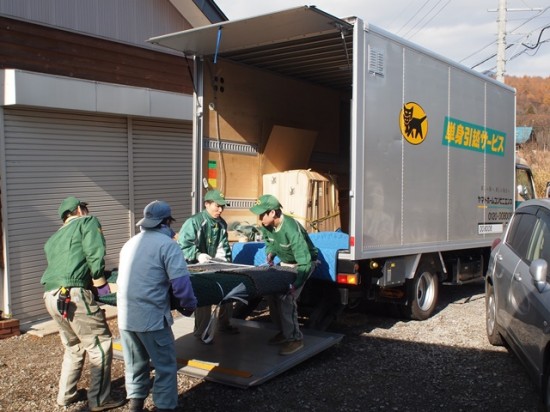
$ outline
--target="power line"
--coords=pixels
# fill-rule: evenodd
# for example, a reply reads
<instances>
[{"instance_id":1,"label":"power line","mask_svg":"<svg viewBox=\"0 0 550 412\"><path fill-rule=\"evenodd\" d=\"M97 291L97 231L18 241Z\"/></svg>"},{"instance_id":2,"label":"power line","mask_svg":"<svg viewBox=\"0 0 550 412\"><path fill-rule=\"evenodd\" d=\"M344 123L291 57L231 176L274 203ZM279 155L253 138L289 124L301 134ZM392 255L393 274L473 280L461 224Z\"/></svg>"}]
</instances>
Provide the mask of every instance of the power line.
<instances>
[{"instance_id":1,"label":"power line","mask_svg":"<svg viewBox=\"0 0 550 412\"><path fill-rule=\"evenodd\" d=\"M536 44L532 45L527 44L522 42L520 43L511 43L506 46L506 50L514 46L520 45L525 47L523 50L513 55L509 60L512 60L527 52L528 50L532 50L537 49L537 53L541 45L544 43L550 42L550 39L542 40L541 41L542 35L545 30L550 28L550 24L541 29ZM492 59L498 55L495 53L480 62L470 68L473 69ZM536 53L536 51L533 55L533 57Z\"/></svg>"},{"instance_id":2,"label":"power line","mask_svg":"<svg viewBox=\"0 0 550 412\"><path fill-rule=\"evenodd\" d=\"M426 0L422 6L410 17L396 33L397 34L399 34L407 25L410 22L414 19L431 0Z\"/></svg>"},{"instance_id":3,"label":"power line","mask_svg":"<svg viewBox=\"0 0 550 412\"><path fill-rule=\"evenodd\" d=\"M529 22L539 17L543 14L550 9L550 5L541 10L537 10L538 12L537 14L527 19L508 33L511 35L513 35L515 31L527 24ZM477 54L491 46L497 42L494 41L459 61L461 62ZM472 66L472 68L475 68L497 56L497 54L492 54L491 56ZM520 42L513 43L506 47L506 50L513 46L524 45L522 46L527 47L525 44L520 41ZM539 29L535 29L528 34L523 36L522 38L526 38L530 36L534 31ZM514 55L516 57L522 54L526 51L522 49L522 51ZM539 36L539 40L540 42L540 37L545 29L544 27Z\"/></svg>"},{"instance_id":4,"label":"power line","mask_svg":"<svg viewBox=\"0 0 550 412\"><path fill-rule=\"evenodd\" d=\"M417 31L410 36L409 39L411 39L417 34L429 23L438 15L442 12L451 1L452 0L447 0L447 2L430 18L420 27L419 27ZM431 12L436 6L440 4L442 0L441 0L429 11Z\"/></svg>"}]
</instances>

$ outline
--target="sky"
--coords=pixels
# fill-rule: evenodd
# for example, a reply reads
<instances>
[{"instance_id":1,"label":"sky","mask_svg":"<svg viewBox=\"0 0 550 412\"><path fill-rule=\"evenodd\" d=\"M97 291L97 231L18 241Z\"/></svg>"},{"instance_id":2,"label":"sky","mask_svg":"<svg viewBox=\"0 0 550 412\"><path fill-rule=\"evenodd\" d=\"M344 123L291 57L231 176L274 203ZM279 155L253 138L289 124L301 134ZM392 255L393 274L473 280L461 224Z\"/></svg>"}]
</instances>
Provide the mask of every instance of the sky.
<instances>
[{"instance_id":1,"label":"sky","mask_svg":"<svg viewBox=\"0 0 550 412\"><path fill-rule=\"evenodd\" d=\"M497 39L498 27L497 23L499 3L504 0L317 0L309 3L304 0L213 0L230 20L235 20L295 7L313 5L324 11L337 17L357 16L367 23L375 25L410 41L480 72L496 72ZM550 77L550 0L506 0L506 52L505 75L514 76L533 76Z\"/></svg>"}]
</instances>

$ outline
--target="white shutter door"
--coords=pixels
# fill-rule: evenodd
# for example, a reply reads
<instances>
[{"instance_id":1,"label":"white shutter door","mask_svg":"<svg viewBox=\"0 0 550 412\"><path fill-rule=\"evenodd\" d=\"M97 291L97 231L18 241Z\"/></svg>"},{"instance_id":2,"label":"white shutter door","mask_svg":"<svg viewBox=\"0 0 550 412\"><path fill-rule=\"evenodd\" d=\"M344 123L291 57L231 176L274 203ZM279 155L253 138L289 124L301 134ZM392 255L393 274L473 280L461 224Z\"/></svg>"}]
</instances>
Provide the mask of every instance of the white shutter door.
<instances>
[{"instance_id":1,"label":"white shutter door","mask_svg":"<svg viewBox=\"0 0 550 412\"><path fill-rule=\"evenodd\" d=\"M127 118L106 116L18 109L5 109L5 144L7 203L8 218L4 224L7 229L7 238L12 314L23 322L47 317L42 298L43 288L39 281L47 264L42 247L48 238L62 224L56 210L66 196L73 195L89 203L90 212L101 220L107 243L106 267L109 269L117 265L120 247L130 237L129 220L128 148Z\"/></svg>"},{"instance_id":2,"label":"white shutter door","mask_svg":"<svg viewBox=\"0 0 550 412\"><path fill-rule=\"evenodd\" d=\"M158 121L132 119L133 151L133 178L135 214L136 222L143 216L143 208L150 202L154 200L163 200L169 203L172 209L173 216L176 220L172 227L177 233L185 218L190 217L192 202L190 195L192 190L192 125L188 122Z\"/></svg>"}]
</instances>

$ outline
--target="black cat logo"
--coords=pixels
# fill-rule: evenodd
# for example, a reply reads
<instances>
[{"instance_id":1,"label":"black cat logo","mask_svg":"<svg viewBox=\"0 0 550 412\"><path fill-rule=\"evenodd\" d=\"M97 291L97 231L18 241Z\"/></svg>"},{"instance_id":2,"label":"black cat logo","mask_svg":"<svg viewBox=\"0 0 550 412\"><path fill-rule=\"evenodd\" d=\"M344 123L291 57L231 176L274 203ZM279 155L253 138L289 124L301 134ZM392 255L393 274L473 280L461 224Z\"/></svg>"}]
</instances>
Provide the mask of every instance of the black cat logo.
<instances>
[{"instance_id":1,"label":"black cat logo","mask_svg":"<svg viewBox=\"0 0 550 412\"><path fill-rule=\"evenodd\" d=\"M409 143L417 145L423 142L427 135L428 129L428 125L427 116L421 106L413 102L409 102L404 105L400 115L400 127L402 135Z\"/></svg>"}]
</instances>

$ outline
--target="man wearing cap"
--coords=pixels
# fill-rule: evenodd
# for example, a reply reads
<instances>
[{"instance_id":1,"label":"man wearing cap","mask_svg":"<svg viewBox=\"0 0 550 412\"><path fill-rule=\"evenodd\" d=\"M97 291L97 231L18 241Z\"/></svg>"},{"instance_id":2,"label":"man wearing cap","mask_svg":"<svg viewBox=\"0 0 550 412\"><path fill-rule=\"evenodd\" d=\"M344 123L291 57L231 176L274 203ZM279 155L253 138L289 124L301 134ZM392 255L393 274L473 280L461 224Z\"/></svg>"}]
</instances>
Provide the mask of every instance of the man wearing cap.
<instances>
[{"instance_id":1,"label":"man wearing cap","mask_svg":"<svg viewBox=\"0 0 550 412\"><path fill-rule=\"evenodd\" d=\"M174 338L171 327L174 322L171 312L170 299L170 289L179 302L184 314L190 316L196 307L197 300L194 294L187 265L177 244L172 238L172 231L170 225L173 220L170 206L166 202L157 200L150 203L145 207L142 218L136 225L141 227L141 232L128 240L122 248L120 254L117 289L118 324L122 343L125 366L125 382L130 411L142 411L152 382L153 401L158 411L174 411L178 406L177 367ZM151 360L155 368L155 377L151 383L149 361Z\"/></svg>"},{"instance_id":2,"label":"man wearing cap","mask_svg":"<svg viewBox=\"0 0 550 412\"><path fill-rule=\"evenodd\" d=\"M102 411L119 407L125 403L125 399L115 400L110 396L111 382L112 339L105 315L104 310L99 307L95 299L92 284L95 292L101 296L111 292L104 276L105 256L106 246L100 223L97 218L88 215L87 204L70 195L63 201L58 209L58 213L63 222L63 226L49 238L44 247L47 260L47 267L41 279L45 289L44 299L47 310L57 324L61 340L65 348L59 384L57 403L63 406L79 401L81 393L77 391L77 383L81 375L86 353L90 364L90 386L87 392L89 406L91 411Z\"/></svg>"},{"instance_id":3,"label":"man wearing cap","mask_svg":"<svg viewBox=\"0 0 550 412\"><path fill-rule=\"evenodd\" d=\"M178 242L185 258L188 263L206 263L213 259L225 262L231 262L231 250L228 239L227 224L221 215L227 203L222 193L218 190L209 190L204 197L204 209L186 220L179 231ZM239 329L229 323L233 313L233 304L229 302L220 306L218 330L224 333L237 334ZM211 306L198 307L195 313L195 328L194 335L200 338L208 326L211 314Z\"/></svg>"},{"instance_id":4,"label":"man wearing cap","mask_svg":"<svg viewBox=\"0 0 550 412\"><path fill-rule=\"evenodd\" d=\"M289 355L303 348L303 335L298 324L297 300L305 283L315 268L318 252L302 225L289 215L284 215L281 210L282 206L275 196L267 194L260 197L250 211L259 216L261 223L260 230L266 245L267 264L272 265L275 255L279 257L282 266L291 266L298 272L295 282L291 284L287 293L267 296L271 316L280 332L269 340L270 345L281 345L279 353L283 355Z\"/></svg>"}]
</instances>

